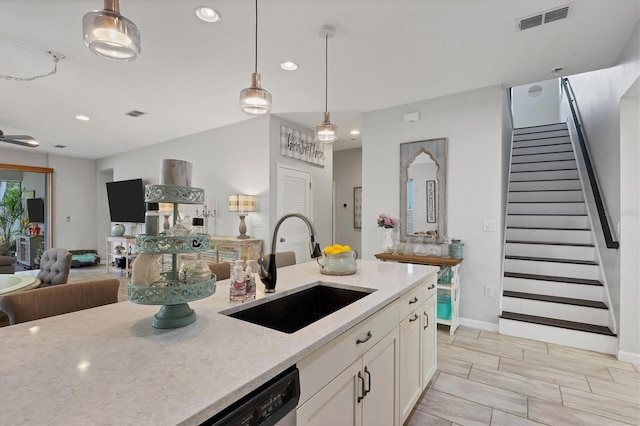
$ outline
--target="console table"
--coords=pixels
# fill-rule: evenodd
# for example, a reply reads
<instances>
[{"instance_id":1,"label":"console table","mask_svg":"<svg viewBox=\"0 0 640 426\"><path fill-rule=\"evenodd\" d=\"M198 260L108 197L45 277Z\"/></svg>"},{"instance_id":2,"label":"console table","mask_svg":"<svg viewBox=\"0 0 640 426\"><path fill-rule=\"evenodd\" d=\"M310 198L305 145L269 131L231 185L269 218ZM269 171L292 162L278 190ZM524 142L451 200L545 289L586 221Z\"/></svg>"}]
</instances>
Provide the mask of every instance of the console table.
<instances>
[{"instance_id":1,"label":"console table","mask_svg":"<svg viewBox=\"0 0 640 426\"><path fill-rule=\"evenodd\" d=\"M464 259L436 256L408 255L384 253L379 253L374 256L381 261L391 261L401 263L408 263L439 266L442 272L446 267L450 267L451 271L450 279L442 280L446 282L441 282L440 273L437 286L439 294L448 293L450 296L451 318L446 320L437 316L437 323L450 326L450 335L453 335L460 324L459 313L460 281L460 265Z\"/></svg>"},{"instance_id":2,"label":"console table","mask_svg":"<svg viewBox=\"0 0 640 426\"><path fill-rule=\"evenodd\" d=\"M44 242L44 235L33 236L35 235L16 235L16 243L17 263L21 264L30 269L35 268L36 253L39 246Z\"/></svg>"}]
</instances>

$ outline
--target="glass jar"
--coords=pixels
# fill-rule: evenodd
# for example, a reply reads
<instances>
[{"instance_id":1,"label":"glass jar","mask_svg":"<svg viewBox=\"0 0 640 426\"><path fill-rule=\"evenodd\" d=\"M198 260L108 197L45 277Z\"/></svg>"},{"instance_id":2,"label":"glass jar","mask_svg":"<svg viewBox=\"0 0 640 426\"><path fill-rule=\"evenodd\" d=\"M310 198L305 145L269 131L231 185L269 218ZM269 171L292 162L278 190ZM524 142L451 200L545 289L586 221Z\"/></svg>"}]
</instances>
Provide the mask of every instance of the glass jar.
<instances>
[{"instance_id":1,"label":"glass jar","mask_svg":"<svg viewBox=\"0 0 640 426\"><path fill-rule=\"evenodd\" d=\"M198 253L195 261L192 267L187 271L186 276L186 284L195 284L200 283L211 280L212 276L212 273L204 259L203 260L200 253Z\"/></svg>"}]
</instances>

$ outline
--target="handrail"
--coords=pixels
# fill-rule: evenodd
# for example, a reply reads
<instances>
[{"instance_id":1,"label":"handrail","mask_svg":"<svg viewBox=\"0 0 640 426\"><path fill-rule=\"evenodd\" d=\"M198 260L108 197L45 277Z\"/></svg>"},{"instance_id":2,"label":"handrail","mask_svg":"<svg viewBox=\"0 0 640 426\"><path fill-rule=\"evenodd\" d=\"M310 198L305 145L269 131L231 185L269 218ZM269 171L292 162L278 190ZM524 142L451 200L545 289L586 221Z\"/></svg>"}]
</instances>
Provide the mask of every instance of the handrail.
<instances>
[{"instance_id":1,"label":"handrail","mask_svg":"<svg viewBox=\"0 0 640 426\"><path fill-rule=\"evenodd\" d=\"M619 242L614 240L613 235L609 221L607 220L606 211L597 180L587 147L585 137L583 133L583 126L579 118L579 114L577 110L577 103L573 91L570 87L569 79L565 77L560 79L564 91L567 97L578 139L581 151L583 155L590 183L594 197L597 211L599 218L602 227L607 248L614 249L619 249Z\"/></svg>"}]
</instances>

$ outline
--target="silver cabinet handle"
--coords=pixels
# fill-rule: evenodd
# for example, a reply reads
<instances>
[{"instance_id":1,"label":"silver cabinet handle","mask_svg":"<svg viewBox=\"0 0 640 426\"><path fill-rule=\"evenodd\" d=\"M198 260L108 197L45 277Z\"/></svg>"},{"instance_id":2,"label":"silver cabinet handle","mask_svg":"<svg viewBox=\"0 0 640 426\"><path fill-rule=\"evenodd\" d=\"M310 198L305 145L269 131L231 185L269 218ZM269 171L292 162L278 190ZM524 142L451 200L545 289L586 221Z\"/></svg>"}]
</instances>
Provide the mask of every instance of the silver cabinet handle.
<instances>
[{"instance_id":1,"label":"silver cabinet handle","mask_svg":"<svg viewBox=\"0 0 640 426\"><path fill-rule=\"evenodd\" d=\"M356 340L356 344L359 344L364 343L371 339L372 335L371 331L368 331L366 337L363 339L358 339Z\"/></svg>"},{"instance_id":2,"label":"silver cabinet handle","mask_svg":"<svg viewBox=\"0 0 640 426\"><path fill-rule=\"evenodd\" d=\"M418 298L414 296L414 298L408 302L410 303L408 304L412 304L418 302Z\"/></svg>"},{"instance_id":3,"label":"silver cabinet handle","mask_svg":"<svg viewBox=\"0 0 640 426\"><path fill-rule=\"evenodd\" d=\"M414 314L414 317L410 319L409 318L409 322L412 322L418 319L420 317L416 314Z\"/></svg>"}]
</instances>

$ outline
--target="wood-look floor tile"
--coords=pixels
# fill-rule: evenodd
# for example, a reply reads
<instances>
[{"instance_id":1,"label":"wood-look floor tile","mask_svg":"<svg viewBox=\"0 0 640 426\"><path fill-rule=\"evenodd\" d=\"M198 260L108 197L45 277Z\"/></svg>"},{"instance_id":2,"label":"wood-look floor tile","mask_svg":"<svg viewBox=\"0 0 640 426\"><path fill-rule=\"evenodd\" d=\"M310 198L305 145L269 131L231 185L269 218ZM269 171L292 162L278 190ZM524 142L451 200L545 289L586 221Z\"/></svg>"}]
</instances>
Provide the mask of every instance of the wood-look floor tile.
<instances>
[{"instance_id":1,"label":"wood-look floor tile","mask_svg":"<svg viewBox=\"0 0 640 426\"><path fill-rule=\"evenodd\" d=\"M430 389L424 396L416 407L416 411L423 411L437 417L439 417L460 425L488 425L491 419L492 409L490 408L458 397Z\"/></svg>"},{"instance_id":2,"label":"wood-look floor tile","mask_svg":"<svg viewBox=\"0 0 640 426\"><path fill-rule=\"evenodd\" d=\"M629 425L604 417L600 416L584 411L545 401L529 398L529 419L538 422L549 425L554 425L565 426L569 425L592 426L598 426Z\"/></svg>"},{"instance_id":3,"label":"wood-look floor tile","mask_svg":"<svg viewBox=\"0 0 640 426\"><path fill-rule=\"evenodd\" d=\"M437 330L437 342L439 343L443 343L452 344L456 337L455 333L454 336L450 335L450 330L448 326L440 325L438 325Z\"/></svg>"},{"instance_id":4,"label":"wood-look floor tile","mask_svg":"<svg viewBox=\"0 0 640 426\"><path fill-rule=\"evenodd\" d=\"M628 385L635 386L640 386L640 373L635 371L631 372L631 371L616 369L618 368L608 367L609 372L615 382Z\"/></svg>"},{"instance_id":5,"label":"wood-look floor tile","mask_svg":"<svg viewBox=\"0 0 640 426\"><path fill-rule=\"evenodd\" d=\"M437 366L438 370L444 372L461 377L467 378L471 370L472 364L468 362L445 356L438 352Z\"/></svg>"},{"instance_id":6,"label":"wood-look floor tile","mask_svg":"<svg viewBox=\"0 0 640 426\"><path fill-rule=\"evenodd\" d=\"M512 345L519 348L526 349L541 351L541 352L548 353L547 343L539 341L523 338L513 336L503 335L497 333L485 331L480 331L479 340L486 340Z\"/></svg>"},{"instance_id":7,"label":"wood-look floor tile","mask_svg":"<svg viewBox=\"0 0 640 426\"><path fill-rule=\"evenodd\" d=\"M567 371L599 378L607 380L607 379L611 380L612 378L606 366L601 364L597 364L582 360L578 363L577 360L561 356L557 356L547 355L536 351L524 350L524 361L528 363L553 367L563 371Z\"/></svg>"},{"instance_id":8,"label":"wood-look floor tile","mask_svg":"<svg viewBox=\"0 0 640 426\"><path fill-rule=\"evenodd\" d=\"M527 397L523 395L507 390L451 375L446 373L441 373L432 389L480 404L491 407L497 408L503 411L523 417L527 416Z\"/></svg>"},{"instance_id":9,"label":"wood-look floor tile","mask_svg":"<svg viewBox=\"0 0 640 426\"><path fill-rule=\"evenodd\" d=\"M496 355L488 354L453 345L437 343L437 352L439 356L466 362L476 365L480 365L486 368L490 368L497 369L499 363L500 357Z\"/></svg>"},{"instance_id":10,"label":"wood-look floor tile","mask_svg":"<svg viewBox=\"0 0 640 426\"><path fill-rule=\"evenodd\" d=\"M406 426L432 426L430 425L439 426L451 426L452 422L448 420L440 418L425 411L420 410L415 408L407 420L404 424Z\"/></svg>"},{"instance_id":11,"label":"wood-look floor tile","mask_svg":"<svg viewBox=\"0 0 640 426\"><path fill-rule=\"evenodd\" d=\"M479 334L480 334L480 330L475 329L465 326L461 326L457 328L456 333L455 331L456 336L462 336L470 338L478 338Z\"/></svg>"},{"instance_id":12,"label":"wood-look floor tile","mask_svg":"<svg viewBox=\"0 0 640 426\"><path fill-rule=\"evenodd\" d=\"M612 381L595 378L587 376L587 377L592 393L599 395L610 397L637 404L640 404L640 383L636 382L635 384L623 384Z\"/></svg>"},{"instance_id":13,"label":"wood-look floor tile","mask_svg":"<svg viewBox=\"0 0 640 426\"><path fill-rule=\"evenodd\" d=\"M428 389L430 389L432 387L440 373L440 371L439 369L435 371L428 383L426 387Z\"/></svg>"},{"instance_id":14,"label":"wood-look floor tile","mask_svg":"<svg viewBox=\"0 0 640 426\"><path fill-rule=\"evenodd\" d=\"M521 394L561 404L562 402L559 385L517 374L511 373L504 371L487 370L480 367L474 366L471 371L468 378L472 380Z\"/></svg>"},{"instance_id":15,"label":"wood-look floor tile","mask_svg":"<svg viewBox=\"0 0 640 426\"><path fill-rule=\"evenodd\" d=\"M555 367L540 365L504 358L500 360L499 371L503 371L524 376L558 385L562 385L585 391L590 391L588 383L584 375L565 371Z\"/></svg>"},{"instance_id":16,"label":"wood-look floor tile","mask_svg":"<svg viewBox=\"0 0 640 426\"><path fill-rule=\"evenodd\" d=\"M491 422L491 426L530 426L541 425L541 423L535 422L522 417L517 416L494 409L493 412Z\"/></svg>"},{"instance_id":17,"label":"wood-look floor tile","mask_svg":"<svg viewBox=\"0 0 640 426\"><path fill-rule=\"evenodd\" d=\"M570 388L561 387L564 406L574 408L619 421L637 425L640 424L640 405L604 396L597 395L589 392L585 392Z\"/></svg>"},{"instance_id":18,"label":"wood-look floor tile","mask_svg":"<svg viewBox=\"0 0 640 426\"><path fill-rule=\"evenodd\" d=\"M523 361L523 354L524 350L520 348L507 343L481 339L473 339L462 336L458 336L452 345L453 346L457 346L481 352Z\"/></svg>"},{"instance_id":19,"label":"wood-look floor tile","mask_svg":"<svg viewBox=\"0 0 640 426\"><path fill-rule=\"evenodd\" d=\"M614 355L602 353L576 348L568 347L560 345L549 343L549 355L553 357L566 358L571 359L574 363L577 359L591 363L614 367L623 370L636 371L631 363L617 360Z\"/></svg>"}]
</instances>

